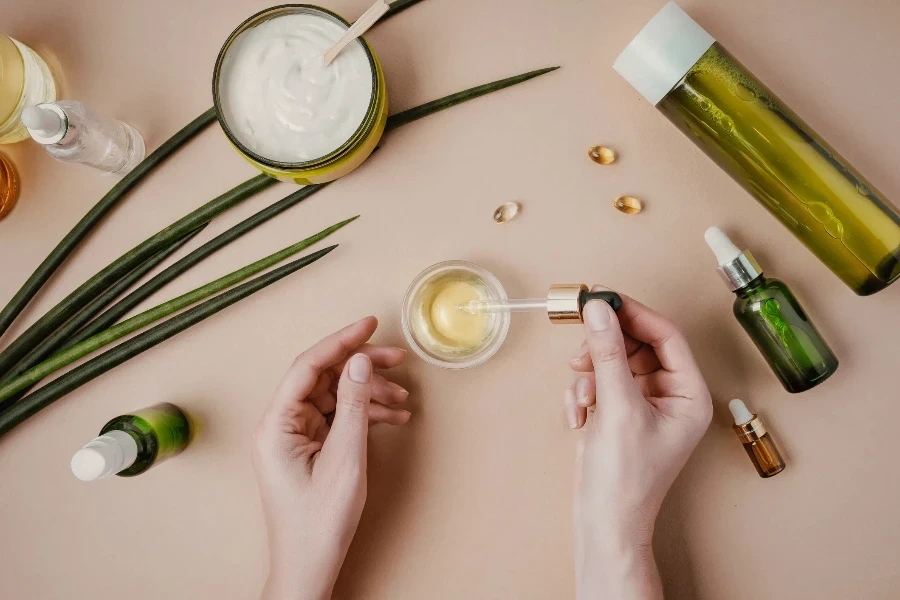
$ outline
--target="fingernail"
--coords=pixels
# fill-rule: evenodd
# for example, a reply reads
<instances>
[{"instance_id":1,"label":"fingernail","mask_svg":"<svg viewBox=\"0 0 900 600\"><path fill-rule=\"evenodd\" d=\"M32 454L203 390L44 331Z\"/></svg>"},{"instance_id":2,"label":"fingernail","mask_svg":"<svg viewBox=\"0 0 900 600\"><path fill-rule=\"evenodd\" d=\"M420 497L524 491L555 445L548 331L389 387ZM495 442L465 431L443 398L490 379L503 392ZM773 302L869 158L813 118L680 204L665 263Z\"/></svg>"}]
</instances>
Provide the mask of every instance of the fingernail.
<instances>
[{"instance_id":1,"label":"fingernail","mask_svg":"<svg viewBox=\"0 0 900 600\"><path fill-rule=\"evenodd\" d=\"M583 378L579 378L576 383L576 396L578 404L583 404L583 401L587 400L589 392L589 385L587 379Z\"/></svg>"},{"instance_id":2,"label":"fingernail","mask_svg":"<svg viewBox=\"0 0 900 600\"><path fill-rule=\"evenodd\" d=\"M586 356L589 352L589 348L586 342L582 344L582 345L570 361L573 362L578 361Z\"/></svg>"},{"instance_id":3,"label":"fingernail","mask_svg":"<svg viewBox=\"0 0 900 600\"><path fill-rule=\"evenodd\" d=\"M583 313L585 322L592 331L599 332L606 331L609 326L610 318L609 309L604 301L600 300L593 300L588 302L584 308Z\"/></svg>"},{"instance_id":4,"label":"fingernail","mask_svg":"<svg viewBox=\"0 0 900 600\"><path fill-rule=\"evenodd\" d=\"M398 384L393 382L389 382L392 388L395 393L405 396L409 396L409 391L404 388Z\"/></svg>"},{"instance_id":5,"label":"fingernail","mask_svg":"<svg viewBox=\"0 0 900 600\"><path fill-rule=\"evenodd\" d=\"M371 377L372 371L372 367L370 359L365 354L358 354L353 356L349 362L348 373L350 379L357 383L368 383Z\"/></svg>"},{"instance_id":6,"label":"fingernail","mask_svg":"<svg viewBox=\"0 0 900 600\"><path fill-rule=\"evenodd\" d=\"M578 429L577 416L577 412L573 409L566 410L568 421L569 427L572 429Z\"/></svg>"}]
</instances>

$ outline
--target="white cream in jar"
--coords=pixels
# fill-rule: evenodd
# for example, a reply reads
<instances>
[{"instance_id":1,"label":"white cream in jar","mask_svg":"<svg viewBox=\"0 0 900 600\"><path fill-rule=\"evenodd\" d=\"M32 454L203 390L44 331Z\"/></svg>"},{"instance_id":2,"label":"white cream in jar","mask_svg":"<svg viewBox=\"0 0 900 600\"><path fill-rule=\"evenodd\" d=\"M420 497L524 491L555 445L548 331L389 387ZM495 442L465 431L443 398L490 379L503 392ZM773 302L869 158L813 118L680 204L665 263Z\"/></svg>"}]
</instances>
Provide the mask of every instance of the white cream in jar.
<instances>
[{"instance_id":1,"label":"white cream in jar","mask_svg":"<svg viewBox=\"0 0 900 600\"><path fill-rule=\"evenodd\" d=\"M329 66L325 67L321 56L346 32L346 26L321 15L300 13L273 17L240 33L230 44L222 60L218 85L223 117L234 137L249 150L263 158L284 163L301 163L321 158L337 150L354 135L366 117L374 93L373 68L361 41L356 40L346 47Z\"/></svg>"}]
</instances>

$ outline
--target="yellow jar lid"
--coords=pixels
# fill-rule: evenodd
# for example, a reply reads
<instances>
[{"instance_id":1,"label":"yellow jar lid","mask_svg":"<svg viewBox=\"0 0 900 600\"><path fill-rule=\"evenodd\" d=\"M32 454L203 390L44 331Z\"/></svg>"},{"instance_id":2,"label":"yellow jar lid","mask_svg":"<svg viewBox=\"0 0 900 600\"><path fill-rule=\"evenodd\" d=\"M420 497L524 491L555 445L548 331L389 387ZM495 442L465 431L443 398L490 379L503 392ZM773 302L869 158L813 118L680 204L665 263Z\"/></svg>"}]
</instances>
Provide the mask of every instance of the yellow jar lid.
<instances>
[{"instance_id":1,"label":"yellow jar lid","mask_svg":"<svg viewBox=\"0 0 900 600\"><path fill-rule=\"evenodd\" d=\"M5 123L12 115L19 103L25 84L25 70L24 61L21 53L13 40L7 36L0 34L0 124Z\"/></svg>"}]
</instances>

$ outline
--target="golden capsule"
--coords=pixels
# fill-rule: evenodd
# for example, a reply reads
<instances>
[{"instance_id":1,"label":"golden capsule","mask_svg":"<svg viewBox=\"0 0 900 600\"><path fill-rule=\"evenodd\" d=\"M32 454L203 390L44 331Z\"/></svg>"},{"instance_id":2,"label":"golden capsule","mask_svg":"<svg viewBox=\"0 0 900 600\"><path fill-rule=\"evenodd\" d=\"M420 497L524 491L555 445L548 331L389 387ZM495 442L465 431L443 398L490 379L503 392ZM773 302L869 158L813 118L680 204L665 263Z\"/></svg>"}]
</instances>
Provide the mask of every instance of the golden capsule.
<instances>
[{"instance_id":1,"label":"golden capsule","mask_svg":"<svg viewBox=\"0 0 900 600\"><path fill-rule=\"evenodd\" d=\"M643 202L635 197L627 196L621 196L614 201L614 205L619 211L630 215L639 213L643 208Z\"/></svg>"},{"instance_id":2,"label":"golden capsule","mask_svg":"<svg viewBox=\"0 0 900 600\"><path fill-rule=\"evenodd\" d=\"M595 162L602 165L609 165L616 161L616 154L613 149L603 146L595 146L590 148L588 154L591 159Z\"/></svg>"},{"instance_id":3,"label":"golden capsule","mask_svg":"<svg viewBox=\"0 0 900 600\"><path fill-rule=\"evenodd\" d=\"M502 224L510 221L518 215L520 211L520 205L515 202L507 202L498 207L493 214L493 219L495 223Z\"/></svg>"}]
</instances>

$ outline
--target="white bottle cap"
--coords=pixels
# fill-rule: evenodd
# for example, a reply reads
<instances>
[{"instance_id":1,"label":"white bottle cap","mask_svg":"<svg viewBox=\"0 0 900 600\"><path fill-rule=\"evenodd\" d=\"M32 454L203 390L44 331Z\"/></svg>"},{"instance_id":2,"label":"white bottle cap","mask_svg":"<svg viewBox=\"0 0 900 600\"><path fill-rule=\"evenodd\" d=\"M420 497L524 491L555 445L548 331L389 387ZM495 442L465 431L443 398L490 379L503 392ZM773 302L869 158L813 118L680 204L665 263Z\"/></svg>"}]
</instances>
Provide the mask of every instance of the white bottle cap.
<instances>
[{"instance_id":1,"label":"white bottle cap","mask_svg":"<svg viewBox=\"0 0 900 600\"><path fill-rule=\"evenodd\" d=\"M71 468L74 475L82 481L92 481L113 475L122 471L134 464L137 456L137 443L127 432L115 430L109 432L94 439L84 447L76 452L71 461Z\"/></svg>"},{"instance_id":2,"label":"white bottle cap","mask_svg":"<svg viewBox=\"0 0 900 600\"><path fill-rule=\"evenodd\" d=\"M743 401L739 399L734 399L729 402L729 409L732 414L736 425L742 425L748 423L753 419L753 415L747 408Z\"/></svg>"},{"instance_id":3,"label":"white bottle cap","mask_svg":"<svg viewBox=\"0 0 900 600\"><path fill-rule=\"evenodd\" d=\"M68 118L63 108L54 103L44 103L28 107L23 110L21 118L31 137L40 144L45 145L58 143L65 135L68 129Z\"/></svg>"},{"instance_id":4,"label":"white bottle cap","mask_svg":"<svg viewBox=\"0 0 900 600\"><path fill-rule=\"evenodd\" d=\"M741 254L741 250L736 246L720 228L714 226L707 229L704 236L706 242L715 254L720 266L725 265L731 262Z\"/></svg>"},{"instance_id":5,"label":"white bottle cap","mask_svg":"<svg viewBox=\"0 0 900 600\"><path fill-rule=\"evenodd\" d=\"M695 22L674 2L668 2L648 23L619 56L613 66L638 92L654 105L664 98L681 80L710 47L715 42L714 38Z\"/></svg>"}]
</instances>

